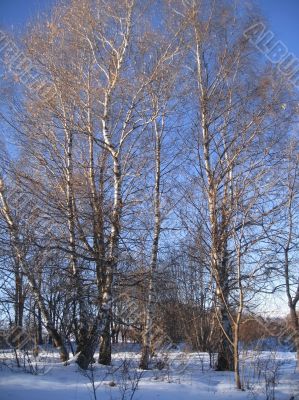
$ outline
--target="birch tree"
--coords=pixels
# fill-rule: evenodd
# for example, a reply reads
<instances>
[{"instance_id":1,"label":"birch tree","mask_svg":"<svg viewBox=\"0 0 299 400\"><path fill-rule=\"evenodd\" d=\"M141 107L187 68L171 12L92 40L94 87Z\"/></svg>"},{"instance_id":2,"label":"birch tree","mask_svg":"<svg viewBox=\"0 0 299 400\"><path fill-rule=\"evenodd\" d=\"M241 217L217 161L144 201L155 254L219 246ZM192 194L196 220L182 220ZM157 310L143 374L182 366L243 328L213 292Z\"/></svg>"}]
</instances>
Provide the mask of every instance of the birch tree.
<instances>
[{"instance_id":1,"label":"birch tree","mask_svg":"<svg viewBox=\"0 0 299 400\"><path fill-rule=\"evenodd\" d=\"M272 250L271 254L276 261L276 266L272 266L271 270L274 275L276 287L274 291L284 287L289 311L290 340L293 341L297 354L297 365L299 358L299 320L298 315L299 289L298 274L295 267L298 261L296 254L298 247L298 170L299 166L298 149L298 141L294 138L290 136L289 140L281 154L279 165L279 170L276 171L278 177L277 188L277 196L281 202L281 207L277 210L271 230L267 230L267 236L270 240Z\"/></svg>"},{"instance_id":2,"label":"birch tree","mask_svg":"<svg viewBox=\"0 0 299 400\"><path fill-rule=\"evenodd\" d=\"M46 173L47 177L59 190L59 202L51 195L52 206L61 215L63 237L56 236L53 246L68 253L76 292L75 300L79 305L81 333L78 360L79 365L85 369L92 358L97 340L101 337L99 362L109 364L111 360L111 342L110 327L111 323L113 278L117 269L122 213L124 206L122 196L122 187L132 159L137 139L148 122L142 107L143 92L151 77L144 77L140 68L143 59L133 53L139 49L135 29L132 35L134 1L125 1L112 3L84 1L80 2L74 0L71 4L55 10L46 28L42 25L33 27L27 41L28 51L53 83L53 98L43 102L36 98L28 99L25 108L27 117L22 123L26 127L27 143L39 143L31 151L33 163L39 164L37 185L46 188L41 174ZM97 300L98 312L92 323L86 324L86 297L84 293L84 274L81 269L84 262L92 263L97 282L98 294ZM83 198L89 198L90 204L84 204ZM135 11L134 24L139 15ZM84 177L82 186L78 177ZM58 41L58 46L48 46ZM65 238L65 228L69 232Z\"/></svg>"},{"instance_id":3,"label":"birch tree","mask_svg":"<svg viewBox=\"0 0 299 400\"><path fill-rule=\"evenodd\" d=\"M240 225L233 224L234 218L241 215L241 207L251 197L252 181L256 179L254 186L264 175L265 160L280 139L278 127L283 128L290 115L283 115L281 105L285 95L283 84L278 81L273 86L274 73L262 64L258 63L248 41L244 37L243 32L251 21L251 16L243 10L225 2L218 6L197 1L191 1L177 4L173 7L174 14L186 27L185 33L186 59L186 74L192 83L189 89L193 96L189 98L195 113L190 113L191 129L197 162L193 167L197 173L200 187L199 202L196 209L200 214L207 233L206 241L210 250L210 273L215 283L215 303L222 334L218 354L217 370L233 370L233 333L230 312L233 308L231 282L235 271L233 238ZM245 180L248 173L255 177L241 190L236 191L234 182L241 179ZM246 221L246 226L255 225L256 217L253 212ZM275 129L275 134L270 135L271 129ZM204 217L207 209L207 221ZM264 196L260 193L259 201ZM260 169L261 175L255 172Z\"/></svg>"}]
</instances>

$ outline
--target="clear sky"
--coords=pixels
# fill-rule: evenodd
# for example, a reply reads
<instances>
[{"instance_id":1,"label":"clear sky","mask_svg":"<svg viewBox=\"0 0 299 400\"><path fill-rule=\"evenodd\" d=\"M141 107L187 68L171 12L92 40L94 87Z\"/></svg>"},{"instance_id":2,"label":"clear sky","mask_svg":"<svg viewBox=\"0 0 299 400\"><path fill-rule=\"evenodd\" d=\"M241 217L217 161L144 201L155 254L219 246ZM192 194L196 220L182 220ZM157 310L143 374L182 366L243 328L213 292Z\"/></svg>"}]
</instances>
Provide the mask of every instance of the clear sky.
<instances>
[{"instance_id":1,"label":"clear sky","mask_svg":"<svg viewBox=\"0 0 299 400\"><path fill-rule=\"evenodd\" d=\"M295 54L298 59L299 57L299 0L258 0L255 2L259 5L269 22L269 26L273 31L278 40L281 40L288 47L289 51Z\"/></svg>"},{"instance_id":2,"label":"clear sky","mask_svg":"<svg viewBox=\"0 0 299 400\"><path fill-rule=\"evenodd\" d=\"M299 59L299 0L255 0L255 3L259 5L269 21L269 27L275 32L277 39L283 41L290 51L294 53ZM0 0L0 25L10 28L13 26L16 30L22 29L31 18L37 14L49 9L51 4L55 4L56 0Z\"/></svg>"},{"instance_id":3,"label":"clear sky","mask_svg":"<svg viewBox=\"0 0 299 400\"><path fill-rule=\"evenodd\" d=\"M51 5L56 4L56 0L0 0L0 26L10 29L12 28L17 30L23 29L29 21L40 13L42 13L50 9Z\"/></svg>"}]
</instances>

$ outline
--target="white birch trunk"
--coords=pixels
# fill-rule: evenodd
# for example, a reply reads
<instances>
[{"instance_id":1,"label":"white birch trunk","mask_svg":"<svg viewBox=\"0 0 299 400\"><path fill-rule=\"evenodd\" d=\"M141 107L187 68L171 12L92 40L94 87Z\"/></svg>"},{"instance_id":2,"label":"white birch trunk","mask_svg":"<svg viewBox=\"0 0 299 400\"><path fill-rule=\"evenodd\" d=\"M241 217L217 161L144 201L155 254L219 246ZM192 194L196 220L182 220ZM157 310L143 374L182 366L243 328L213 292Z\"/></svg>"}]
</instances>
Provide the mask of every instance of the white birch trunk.
<instances>
[{"instance_id":1,"label":"white birch trunk","mask_svg":"<svg viewBox=\"0 0 299 400\"><path fill-rule=\"evenodd\" d=\"M157 263L159 247L159 240L161 228L160 192L161 166L161 139L156 120L154 121L155 129L155 175L154 198L154 233L152 247L150 268L149 275L149 283L147 305L145 319L145 324L143 336L143 345L141 359L139 365L141 369L148 369L151 355L152 336L153 334L152 329L155 301L155 278L157 267Z\"/></svg>"}]
</instances>

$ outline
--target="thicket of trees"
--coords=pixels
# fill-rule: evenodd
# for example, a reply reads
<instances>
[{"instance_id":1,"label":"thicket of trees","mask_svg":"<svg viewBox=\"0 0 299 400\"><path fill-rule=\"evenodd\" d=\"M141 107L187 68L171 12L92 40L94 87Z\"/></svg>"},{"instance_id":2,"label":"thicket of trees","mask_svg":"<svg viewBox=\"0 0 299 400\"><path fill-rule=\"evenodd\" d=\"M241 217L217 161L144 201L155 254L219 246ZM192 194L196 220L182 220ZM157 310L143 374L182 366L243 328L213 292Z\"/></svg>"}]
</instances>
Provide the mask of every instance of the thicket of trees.
<instances>
[{"instance_id":1,"label":"thicket of trees","mask_svg":"<svg viewBox=\"0 0 299 400\"><path fill-rule=\"evenodd\" d=\"M55 7L50 16L32 25L22 39L23 50L51 86L50 95L41 97L37 92L21 86L9 74L10 60L4 57L3 68L8 67L7 76L2 86L4 104L1 113L2 134L7 143L14 141L15 145L3 146L1 153L0 206L1 310L3 327L13 324L35 330L37 343L42 343L43 332L47 332L65 362L68 358L68 345L74 339L78 365L86 370L98 350L100 364L111 364L111 343L121 335L142 343L140 367L149 369L157 327L174 341L186 340L195 348L218 354L217 370L235 370L237 387L241 388L239 373L239 343L242 324L261 300L260 294L279 289L286 292L294 341L299 358L299 327L297 305L299 301L298 268L298 146L296 122L298 111L297 94L275 67L262 59L243 32L262 18L241 4L225 1L204 1L72 0Z\"/></svg>"}]
</instances>

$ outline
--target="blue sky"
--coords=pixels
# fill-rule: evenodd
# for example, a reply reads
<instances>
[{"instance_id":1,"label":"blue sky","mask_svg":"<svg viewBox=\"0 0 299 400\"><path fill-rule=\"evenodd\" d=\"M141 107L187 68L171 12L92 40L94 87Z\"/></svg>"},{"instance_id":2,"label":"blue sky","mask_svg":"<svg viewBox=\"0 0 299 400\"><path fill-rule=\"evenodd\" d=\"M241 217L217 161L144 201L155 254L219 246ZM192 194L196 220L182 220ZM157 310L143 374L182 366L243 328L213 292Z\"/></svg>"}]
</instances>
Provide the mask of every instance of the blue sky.
<instances>
[{"instance_id":1,"label":"blue sky","mask_svg":"<svg viewBox=\"0 0 299 400\"><path fill-rule=\"evenodd\" d=\"M51 5L57 3L53 0L0 0L0 26L7 28L5 29L12 28L18 30L24 27L28 21L39 13L43 12L50 9Z\"/></svg>"},{"instance_id":2,"label":"blue sky","mask_svg":"<svg viewBox=\"0 0 299 400\"><path fill-rule=\"evenodd\" d=\"M289 51L294 53L299 59L299 0L256 0L256 2L262 9L269 22L269 27L275 32L277 39L281 40L288 47ZM55 4L56 0L0 0L0 26L4 26L6 28L11 28L12 27L17 30L22 29L30 19L39 13L49 9L51 4Z\"/></svg>"},{"instance_id":3,"label":"blue sky","mask_svg":"<svg viewBox=\"0 0 299 400\"><path fill-rule=\"evenodd\" d=\"M259 5L269 22L269 28L273 30L278 40L281 40L288 47L289 51L295 54L298 59L299 57L299 0L259 0L255 2Z\"/></svg>"}]
</instances>

